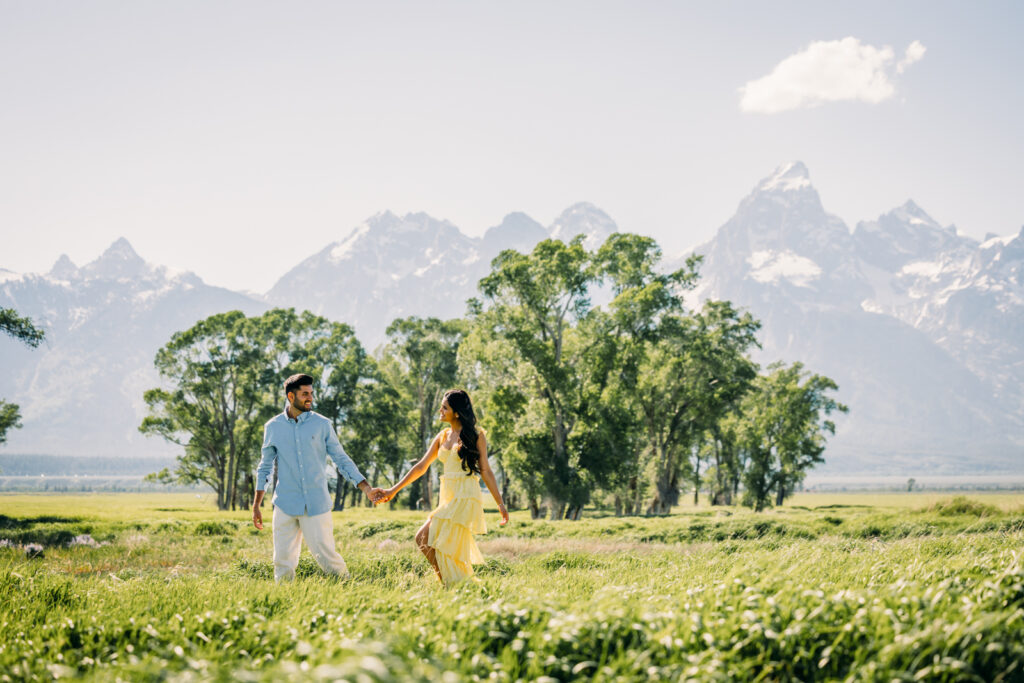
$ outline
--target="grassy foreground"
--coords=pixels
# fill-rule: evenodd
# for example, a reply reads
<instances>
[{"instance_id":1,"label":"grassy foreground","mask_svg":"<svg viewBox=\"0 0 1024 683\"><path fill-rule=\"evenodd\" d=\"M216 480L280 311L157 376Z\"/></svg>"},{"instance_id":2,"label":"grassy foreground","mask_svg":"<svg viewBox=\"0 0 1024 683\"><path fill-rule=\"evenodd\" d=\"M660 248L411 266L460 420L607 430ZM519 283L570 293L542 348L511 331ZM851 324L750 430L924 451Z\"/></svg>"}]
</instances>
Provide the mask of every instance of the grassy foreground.
<instances>
[{"instance_id":1,"label":"grassy foreground","mask_svg":"<svg viewBox=\"0 0 1024 683\"><path fill-rule=\"evenodd\" d=\"M0 565L0 680L50 680L69 676L100 680L278 680L288 677L321 680L599 680L1024 680L1024 495L974 495L968 500L931 494L798 496L790 506L759 515L737 509L683 508L672 516L650 519L591 516L577 523L536 521L515 512L511 526L480 537L487 564L480 568L480 584L440 589L411 543L422 513L363 509L335 513L335 534L353 577L343 581L321 574L304 549L297 582L278 586L272 582L270 526L259 534L248 525L246 512L218 512L196 495L0 495ZM26 544L43 545L42 556L27 557Z\"/></svg>"}]
</instances>

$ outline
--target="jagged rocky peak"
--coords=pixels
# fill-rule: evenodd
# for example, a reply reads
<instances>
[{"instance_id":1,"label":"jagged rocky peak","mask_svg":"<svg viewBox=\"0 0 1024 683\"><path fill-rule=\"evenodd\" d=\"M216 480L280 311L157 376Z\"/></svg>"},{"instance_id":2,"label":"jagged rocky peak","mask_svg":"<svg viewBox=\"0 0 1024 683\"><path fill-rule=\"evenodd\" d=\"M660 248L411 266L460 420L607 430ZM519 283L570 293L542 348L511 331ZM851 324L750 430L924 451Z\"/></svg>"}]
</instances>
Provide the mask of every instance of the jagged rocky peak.
<instances>
[{"instance_id":1,"label":"jagged rocky peak","mask_svg":"<svg viewBox=\"0 0 1024 683\"><path fill-rule=\"evenodd\" d=\"M740 216L753 214L764 217L770 222L778 220L782 213L796 215L803 219L810 219L816 222L823 222L825 212L816 189L812 185L807 167L801 161L792 161L781 165L756 185L750 194L741 201L738 210ZM780 214L770 218L767 214Z\"/></svg>"},{"instance_id":2,"label":"jagged rocky peak","mask_svg":"<svg viewBox=\"0 0 1024 683\"><path fill-rule=\"evenodd\" d=\"M811 184L807 168L802 162L794 161L782 165L756 185L752 192L741 201L736 214L719 229L709 254L709 260L723 264L730 263L732 268L745 272L748 268L747 257L756 254L796 255L808 259L825 272L832 272L850 259L850 231L842 220L826 212L815 189Z\"/></svg>"},{"instance_id":3,"label":"jagged rocky peak","mask_svg":"<svg viewBox=\"0 0 1024 683\"><path fill-rule=\"evenodd\" d=\"M48 277L58 280L70 280L77 276L79 272L78 268L71 260L66 253L61 255L47 274Z\"/></svg>"},{"instance_id":4,"label":"jagged rocky peak","mask_svg":"<svg viewBox=\"0 0 1024 683\"><path fill-rule=\"evenodd\" d=\"M608 236L618 231L617 225L605 212L589 202L580 202L571 206L560 215L549 228L550 238L567 242L579 234L585 235L584 245L591 250L598 249Z\"/></svg>"},{"instance_id":5,"label":"jagged rocky peak","mask_svg":"<svg viewBox=\"0 0 1024 683\"><path fill-rule=\"evenodd\" d=\"M80 272L85 276L106 279L128 279L137 278L147 274L149 270L147 263L137 254L131 245L125 238L121 237L103 252L99 257L82 268Z\"/></svg>"},{"instance_id":6,"label":"jagged rocky peak","mask_svg":"<svg viewBox=\"0 0 1024 683\"><path fill-rule=\"evenodd\" d=\"M809 171L801 161L791 161L780 166L772 174L761 181L756 188L755 192L789 192L812 188Z\"/></svg>"},{"instance_id":7,"label":"jagged rocky peak","mask_svg":"<svg viewBox=\"0 0 1024 683\"><path fill-rule=\"evenodd\" d=\"M514 212L507 215L499 225L488 228L482 239L485 250L494 254L506 249L515 249L522 252L528 252L539 242L548 237L548 232L542 225L523 212Z\"/></svg>"},{"instance_id":8,"label":"jagged rocky peak","mask_svg":"<svg viewBox=\"0 0 1024 683\"><path fill-rule=\"evenodd\" d=\"M937 230L941 230L940 224L936 221L925 211L910 198L904 204L890 212L886 215L910 225L920 226Z\"/></svg>"},{"instance_id":9,"label":"jagged rocky peak","mask_svg":"<svg viewBox=\"0 0 1024 683\"><path fill-rule=\"evenodd\" d=\"M932 259L942 252L974 244L973 240L958 235L954 225L944 228L923 209L911 200L907 200L904 204L880 216L874 221L861 221L854 230L854 243L859 257L869 264L888 269L897 269L911 261Z\"/></svg>"}]
</instances>

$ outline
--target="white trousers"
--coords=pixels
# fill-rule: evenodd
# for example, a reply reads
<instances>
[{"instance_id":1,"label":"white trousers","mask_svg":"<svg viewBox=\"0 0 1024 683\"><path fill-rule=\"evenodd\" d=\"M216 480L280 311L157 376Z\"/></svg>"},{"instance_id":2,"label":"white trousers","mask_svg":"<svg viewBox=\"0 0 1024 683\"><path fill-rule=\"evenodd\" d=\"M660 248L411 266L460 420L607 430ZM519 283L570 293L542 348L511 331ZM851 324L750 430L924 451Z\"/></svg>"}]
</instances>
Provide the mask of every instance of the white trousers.
<instances>
[{"instance_id":1,"label":"white trousers","mask_svg":"<svg viewBox=\"0 0 1024 683\"><path fill-rule=\"evenodd\" d=\"M299 561L301 541L305 537L306 544L318 564L325 572L347 577L349 573L345 562L336 549L333 534L333 520L330 512L312 516L291 516L275 506L272 525L274 550L273 556L275 581L292 581L295 577L295 571Z\"/></svg>"}]
</instances>

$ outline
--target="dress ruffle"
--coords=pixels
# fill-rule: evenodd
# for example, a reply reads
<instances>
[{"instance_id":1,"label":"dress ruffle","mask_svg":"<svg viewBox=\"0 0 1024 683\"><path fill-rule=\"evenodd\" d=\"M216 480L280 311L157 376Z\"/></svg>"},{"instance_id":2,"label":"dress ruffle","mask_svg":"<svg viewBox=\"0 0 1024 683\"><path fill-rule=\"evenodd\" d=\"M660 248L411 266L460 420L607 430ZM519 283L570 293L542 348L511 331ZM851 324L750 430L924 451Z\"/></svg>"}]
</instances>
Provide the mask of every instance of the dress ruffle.
<instances>
[{"instance_id":1,"label":"dress ruffle","mask_svg":"<svg viewBox=\"0 0 1024 683\"><path fill-rule=\"evenodd\" d=\"M473 534L488 532L483 513L482 501L477 497L476 499L470 498L461 498L453 499L449 503L438 508L429 515L431 519L437 521L443 520L463 527Z\"/></svg>"},{"instance_id":2,"label":"dress ruffle","mask_svg":"<svg viewBox=\"0 0 1024 683\"><path fill-rule=\"evenodd\" d=\"M484 559L472 535L487 532L483 511L483 502L478 475L469 475L457 468L460 464L454 452L444 449L439 455L446 469L441 477L438 506L430 515L431 522L428 535L427 544L434 549L437 563L444 583L450 585L472 578L474 573L472 565L483 563Z\"/></svg>"}]
</instances>

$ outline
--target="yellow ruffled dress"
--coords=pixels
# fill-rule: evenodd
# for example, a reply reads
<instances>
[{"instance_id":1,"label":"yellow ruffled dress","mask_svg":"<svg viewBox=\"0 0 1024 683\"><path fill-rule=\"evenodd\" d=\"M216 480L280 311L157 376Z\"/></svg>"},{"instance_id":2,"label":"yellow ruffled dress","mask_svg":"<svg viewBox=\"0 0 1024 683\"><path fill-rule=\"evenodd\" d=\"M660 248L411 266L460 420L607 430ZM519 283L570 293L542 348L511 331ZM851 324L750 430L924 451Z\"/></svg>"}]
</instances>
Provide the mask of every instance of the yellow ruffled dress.
<instances>
[{"instance_id":1,"label":"yellow ruffled dress","mask_svg":"<svg viewBox=\"0 0 1024 683\"><path fill-rule=\"evenodd\" d=\"M474 573L472 565L483 563L484 559L475 542L473 534L487 532L483 511L483 502L479 476L464 471L456 447L452 449L439 448L438 459L443 465L440 481L438 506L429 516L431 521L428 537L428 545L433 548L443 582L448 586L472 577ZM449 437L450 429L442 432L442 444Z\"/></svg>"}]
</instances>

